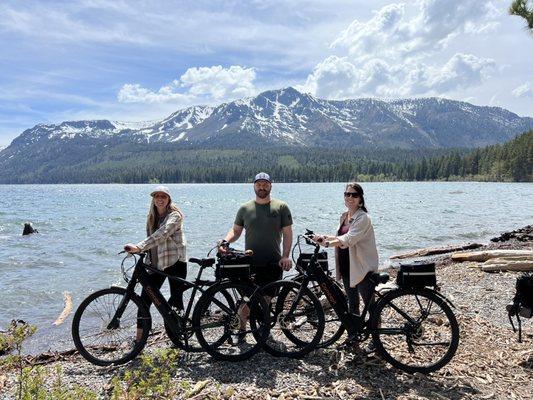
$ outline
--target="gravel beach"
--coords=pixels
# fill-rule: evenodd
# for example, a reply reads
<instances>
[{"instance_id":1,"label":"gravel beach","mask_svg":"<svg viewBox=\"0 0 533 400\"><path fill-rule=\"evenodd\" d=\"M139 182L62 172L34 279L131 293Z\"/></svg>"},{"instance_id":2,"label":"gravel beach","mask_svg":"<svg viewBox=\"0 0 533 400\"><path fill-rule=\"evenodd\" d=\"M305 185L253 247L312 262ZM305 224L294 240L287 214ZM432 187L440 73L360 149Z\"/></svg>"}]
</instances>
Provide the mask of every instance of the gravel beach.
<instances>
[{"instance_id":1,"label":"gravel beach","mask_svg":"<svg viewBox=\"0 0 533 400\"><path fill-rule=\"evenodd\" d=\"M439 371L428 375L403 373L373 356L346 353L332 348L317 350L300 360L276 358L262 352L244 362L232 363L214 361L205 353L179 353L178 361L171 369L172 381L176 388L175 398L279 399L461 399L465 398L488 399L529 399L533 390L533 320L523 320L523 342L518 344L518 335L513 332L508 320L505 306L512 299L517 272L488 273L472 267L474 262L453 263L449 254L431 258L437 262L437 275L441 292L453 302L461 333L459 349L450 363ZM139 359L124 366L114 367L95 367L73 352L60 355L42 355L31 359L36 363L41 363L52 375L58 366L63 370L62 386L76 385L88 388L98 393L99 398L110 398L111 379L139 368ZM14 398L16 380L13 371L0 370L0 399ZM511 238L501 242L492 242L481 249L533 249L533 241ZM145 352L151 353L170 346L169 340L152 337Z\"/></svg>"}]
</instances>

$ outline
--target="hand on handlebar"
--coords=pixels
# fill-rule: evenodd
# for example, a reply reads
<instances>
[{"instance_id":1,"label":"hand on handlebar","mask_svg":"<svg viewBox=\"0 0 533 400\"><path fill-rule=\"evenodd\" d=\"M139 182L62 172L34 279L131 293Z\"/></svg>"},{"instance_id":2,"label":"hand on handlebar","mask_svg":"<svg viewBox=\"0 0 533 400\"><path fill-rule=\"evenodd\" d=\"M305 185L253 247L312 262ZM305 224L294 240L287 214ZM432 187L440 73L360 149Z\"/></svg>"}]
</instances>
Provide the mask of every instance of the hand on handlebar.
<instances>
[{"instance_id":1,"label":"hand on handlebar","mask_svg":"<svg viewBox=\"0 0 533 400\"><path fill-rule=\"evenodd\" d=\"M134 244L129 243L125 245L124 248L125 251L131 254L138 253L141 251L139 247Z\"/></svg>"},{"instance_id":2,"label":"hand on handlebar","mask_svg":"<svg viewBox=\"0 0 533 400\"><path fill-rule=\"evenodd\" d=\"M229 248L229 242L228 242L224 239L217 241L217 249L219 253L223 254L227 252Z\"/></svg>"},{"instance_id":3,"label":"hand on handlebar","mask_svg":"<svg viewBox=\"0 0 533 400\"><path fill-rule=\"evenodd\" d=\"M325 241L325 237L321 235L313 235L310 239L319 244L323 244Z\"/></svg>"}]
</instances>

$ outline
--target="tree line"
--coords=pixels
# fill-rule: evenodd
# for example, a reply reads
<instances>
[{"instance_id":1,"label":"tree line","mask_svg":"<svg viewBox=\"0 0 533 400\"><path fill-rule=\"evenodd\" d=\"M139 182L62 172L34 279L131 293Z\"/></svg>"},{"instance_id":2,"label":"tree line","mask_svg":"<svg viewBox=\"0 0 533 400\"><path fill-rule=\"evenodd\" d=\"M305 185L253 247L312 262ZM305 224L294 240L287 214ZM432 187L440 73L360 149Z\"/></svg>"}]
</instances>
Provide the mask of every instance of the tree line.
<instances>
[{"instance_id":1,"label":"tree line","mask_svg":"<svg viewBox=\"0 0 533 400\"><path fill-rule=\"evenodd\" d=\"M147 183L151 182L210 183L248 182L259 171L268 171L277 182L376 181L476 180L485 181L532 181L533 131L529 131L504 144L474 150L460 149L420 149L416 150L367 148L337 149L288 147L251 149L217 149L185 148L140 144L123 144L111 147L105 151L98 151L82 162L43 164L39 168L21 173L10 174L9 183Z\"/></svg>"}]
</instances>

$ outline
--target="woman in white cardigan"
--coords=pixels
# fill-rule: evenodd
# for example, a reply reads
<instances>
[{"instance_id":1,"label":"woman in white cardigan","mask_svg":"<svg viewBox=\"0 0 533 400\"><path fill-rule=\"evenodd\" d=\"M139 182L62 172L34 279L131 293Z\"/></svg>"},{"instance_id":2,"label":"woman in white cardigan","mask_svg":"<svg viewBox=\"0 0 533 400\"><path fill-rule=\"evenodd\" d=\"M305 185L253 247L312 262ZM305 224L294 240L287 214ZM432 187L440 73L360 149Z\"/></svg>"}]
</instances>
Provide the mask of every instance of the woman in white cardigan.
<instances>
[{"instance_id":1,"label":"woman in white cardigan","mask_svg":"<svg viewBox=\"0 0 533 400\"><path fill-rule=\"evenodd\" d=\"M370 296L370 302L375 301L372 295L374 287L370 280L370 272L376 272L378 268L378 256L373 227L365 206L364 193L362 187L356 183L347 183L344 193L344 202L348 210L341 215L336 236L328 236L316 235L315 240L324 247L335 247L336 275L337 280L342 280L348 297L349 312L359 314L359 294L365 302ZM352 340L355 332L348 332L348 340Z\"/></svg>"}]
</instances>

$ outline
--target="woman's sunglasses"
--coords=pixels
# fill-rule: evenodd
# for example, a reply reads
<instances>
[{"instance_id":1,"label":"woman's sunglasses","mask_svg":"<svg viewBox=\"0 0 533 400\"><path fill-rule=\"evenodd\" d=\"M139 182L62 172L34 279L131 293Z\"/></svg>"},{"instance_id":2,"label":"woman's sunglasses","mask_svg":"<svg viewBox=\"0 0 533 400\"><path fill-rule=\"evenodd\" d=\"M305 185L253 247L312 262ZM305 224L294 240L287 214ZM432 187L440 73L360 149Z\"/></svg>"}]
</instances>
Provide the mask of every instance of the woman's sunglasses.
<instances>
[{"instance_id":1,"label":"woman's sunglasses","mask_svg":"<svg viewBox=\"0 0 533 400\"><path fill-rule=\"evenodd\" d=\"M355 192L344 192L344 196L347 197L358 198L359 196L359 194Z\"/></svg>"}]
</instances>

